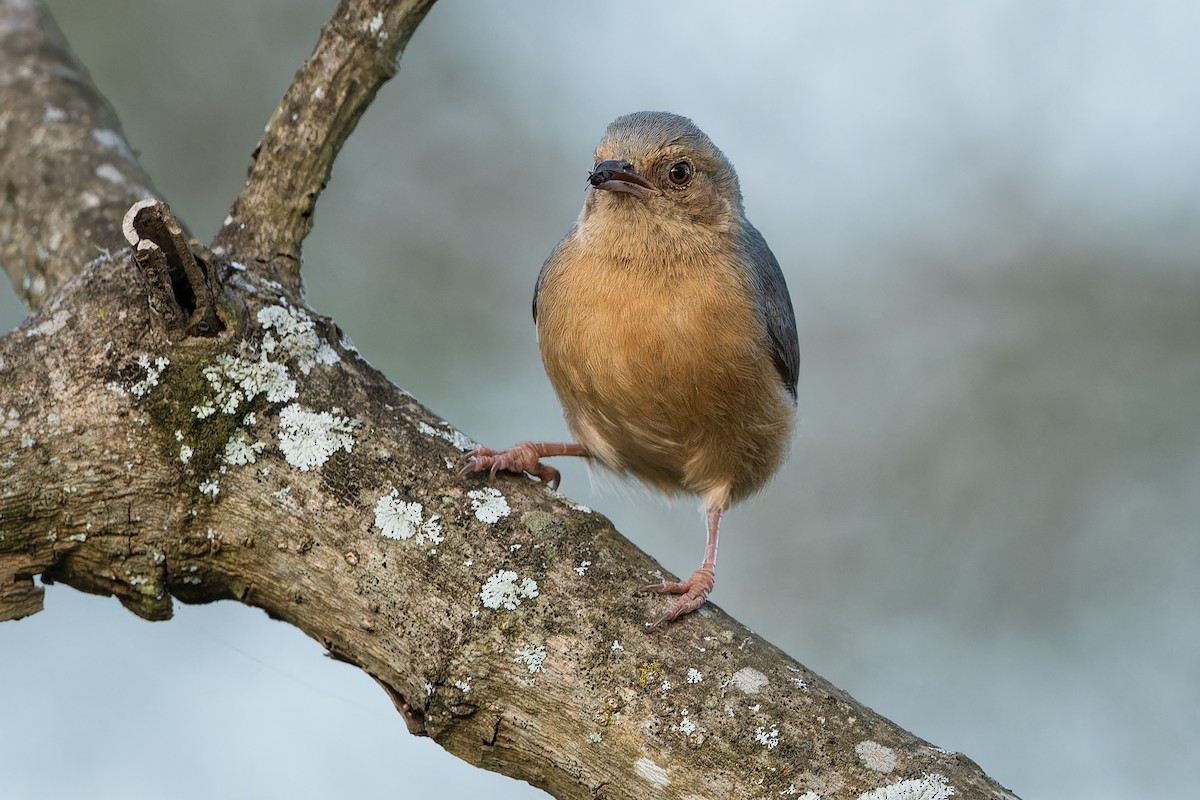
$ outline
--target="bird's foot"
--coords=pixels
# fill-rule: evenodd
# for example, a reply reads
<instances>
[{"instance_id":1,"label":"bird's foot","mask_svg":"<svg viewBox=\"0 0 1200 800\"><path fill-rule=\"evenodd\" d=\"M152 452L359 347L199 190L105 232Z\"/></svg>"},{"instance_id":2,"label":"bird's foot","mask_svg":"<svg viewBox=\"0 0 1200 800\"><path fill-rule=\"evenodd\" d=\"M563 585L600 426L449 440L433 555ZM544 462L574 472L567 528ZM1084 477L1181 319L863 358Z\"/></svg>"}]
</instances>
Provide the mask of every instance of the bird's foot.
<instances>
[{"instance_id":1,"label":"bird's foot","mask_svg":"<svg viewBox=\"0 0 1200 800\"><path fill-rule=\"evenodd\" d=\"M466 453L463 458L467 461L460 470L460 475L487 471L491 478L501 471L519 474L527 474L544 482L553 489L557 489L561 479L561 473L555 468L541 463L539 452L536 445L530 442L523 442L505 450L498 450L482 447Z\"/></svg>"},{"instance_id":2,"label":"bird's foot","mask_svg":"<svg viewBox=\"0 0 1200 800\"><path fill-rule=\"evenodd\" d=\"M667 581L642 587L642 591L660 593L675 594L682 595L672 603L665 613L648 626L651 630L698 609L706 602L708 594L712 591L715 581L714 569L705 565L693 572L687 580L680 582Z\"/></svg>"}]
</instances>

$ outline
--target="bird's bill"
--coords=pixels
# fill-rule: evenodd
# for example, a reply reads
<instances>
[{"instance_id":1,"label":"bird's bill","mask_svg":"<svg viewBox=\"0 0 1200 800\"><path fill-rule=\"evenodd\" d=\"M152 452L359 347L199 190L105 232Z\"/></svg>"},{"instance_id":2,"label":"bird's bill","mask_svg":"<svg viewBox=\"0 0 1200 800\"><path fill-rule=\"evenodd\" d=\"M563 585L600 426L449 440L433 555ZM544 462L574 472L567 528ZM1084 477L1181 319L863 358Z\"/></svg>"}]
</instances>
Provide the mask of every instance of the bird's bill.
<instances>
[{"instance_id":1,"label":"bird's bill","mask_svg":"<svg viewBox=\"0 0 1200 800\"><path fill-rule=\"evenodd\" d=\"M619 161L604 161L597 164L589 176L588 181L594 188L610 191L630 193L642 197L646 197L660 193L659 189L647 179L635 171L628 163Z\"/></svg>"}]
</instances>

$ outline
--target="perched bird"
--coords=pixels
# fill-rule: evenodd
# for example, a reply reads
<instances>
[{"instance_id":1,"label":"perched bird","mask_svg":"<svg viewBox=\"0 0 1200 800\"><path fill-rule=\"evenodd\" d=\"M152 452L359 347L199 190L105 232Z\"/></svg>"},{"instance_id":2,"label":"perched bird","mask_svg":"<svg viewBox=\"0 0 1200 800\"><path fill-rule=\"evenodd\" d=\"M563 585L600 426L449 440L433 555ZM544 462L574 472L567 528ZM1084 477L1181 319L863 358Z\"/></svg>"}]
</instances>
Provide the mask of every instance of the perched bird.
<instances>
[{"instance_id":1,"label":"perched bird","mask_svg":"<svg viewBox=\"0 0 1200 800\"><path fill-rule=\"evenodd\" d=\"M670 494L681 492L702 495L706 507L707 541L703 563L686 581L654 583L643 590L680 595L653 625L669 622L702 606L713 587L720 519L729 506L761 488L785 458L795 413L799 353L793 307L779 265L763 238L745 217L737 174L728 159L690 119L665 112L637 112L613 120L597 148L582 212L543 266L535 287L533 310L541 356L576 443L522 443L503 451L481 448L467 454L463 472L504 471L529 474L557 487L560 472L539 460L551 456L583 456Z\"/></svg>"}]
</instances>

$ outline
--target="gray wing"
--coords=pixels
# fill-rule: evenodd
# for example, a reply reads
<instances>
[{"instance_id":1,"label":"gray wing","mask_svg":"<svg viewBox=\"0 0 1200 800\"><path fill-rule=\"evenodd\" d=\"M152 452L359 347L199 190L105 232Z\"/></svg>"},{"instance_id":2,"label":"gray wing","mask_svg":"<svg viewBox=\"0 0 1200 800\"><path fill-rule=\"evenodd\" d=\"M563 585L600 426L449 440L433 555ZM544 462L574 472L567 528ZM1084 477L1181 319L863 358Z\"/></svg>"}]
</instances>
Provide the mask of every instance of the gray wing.
<instances>
[{"instance_id":1,"label":"gray wing","mask_svg":"<svg viewBox=\"0 0 1200 800\"><path fill-rule=\"evenodd\" d=\"M532 314L535 325L537 321L538 303L538 298L543 281L552 262L554 262L563 246L563 244L571 235L570 233L557 243L549 256L543 264L536 281L532 301ZM571 232L574 233L574 226Z\"/></svg>"},{"instance_id":2,"label":"gray wing","mask_svg":"<svg viewBox=\"0 0 1200 800\"><path fill-rule=\"evenodd\" d=\"M761 320L769 337L774 363L787 390L795 400L797 394L797 385L800 356L795 317L789 293L781 268L762 235L748 221L744 221L743 245L749 261Z\"/></svg>"}]
</instances>

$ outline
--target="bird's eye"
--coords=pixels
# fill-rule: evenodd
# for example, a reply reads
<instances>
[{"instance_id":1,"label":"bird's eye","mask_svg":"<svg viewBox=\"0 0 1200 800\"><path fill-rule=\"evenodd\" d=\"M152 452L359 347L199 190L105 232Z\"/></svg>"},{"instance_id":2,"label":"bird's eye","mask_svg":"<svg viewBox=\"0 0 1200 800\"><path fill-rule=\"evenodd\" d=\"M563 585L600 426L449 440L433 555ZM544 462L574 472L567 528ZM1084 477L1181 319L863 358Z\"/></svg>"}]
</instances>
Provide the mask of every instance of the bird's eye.
<instances>
[{"instance_id":1,"label":"bird's eye","mask_svg":"<svg viewBox=\"0 0 1200 800\"><path fill-rule=\"evenodd\" d=\"M672 185L676 188L682 188L688 185L692 178L695 171L691 162L685 160L674 163L668 172L668 177Z\"/></svg>"}]
</instances>

